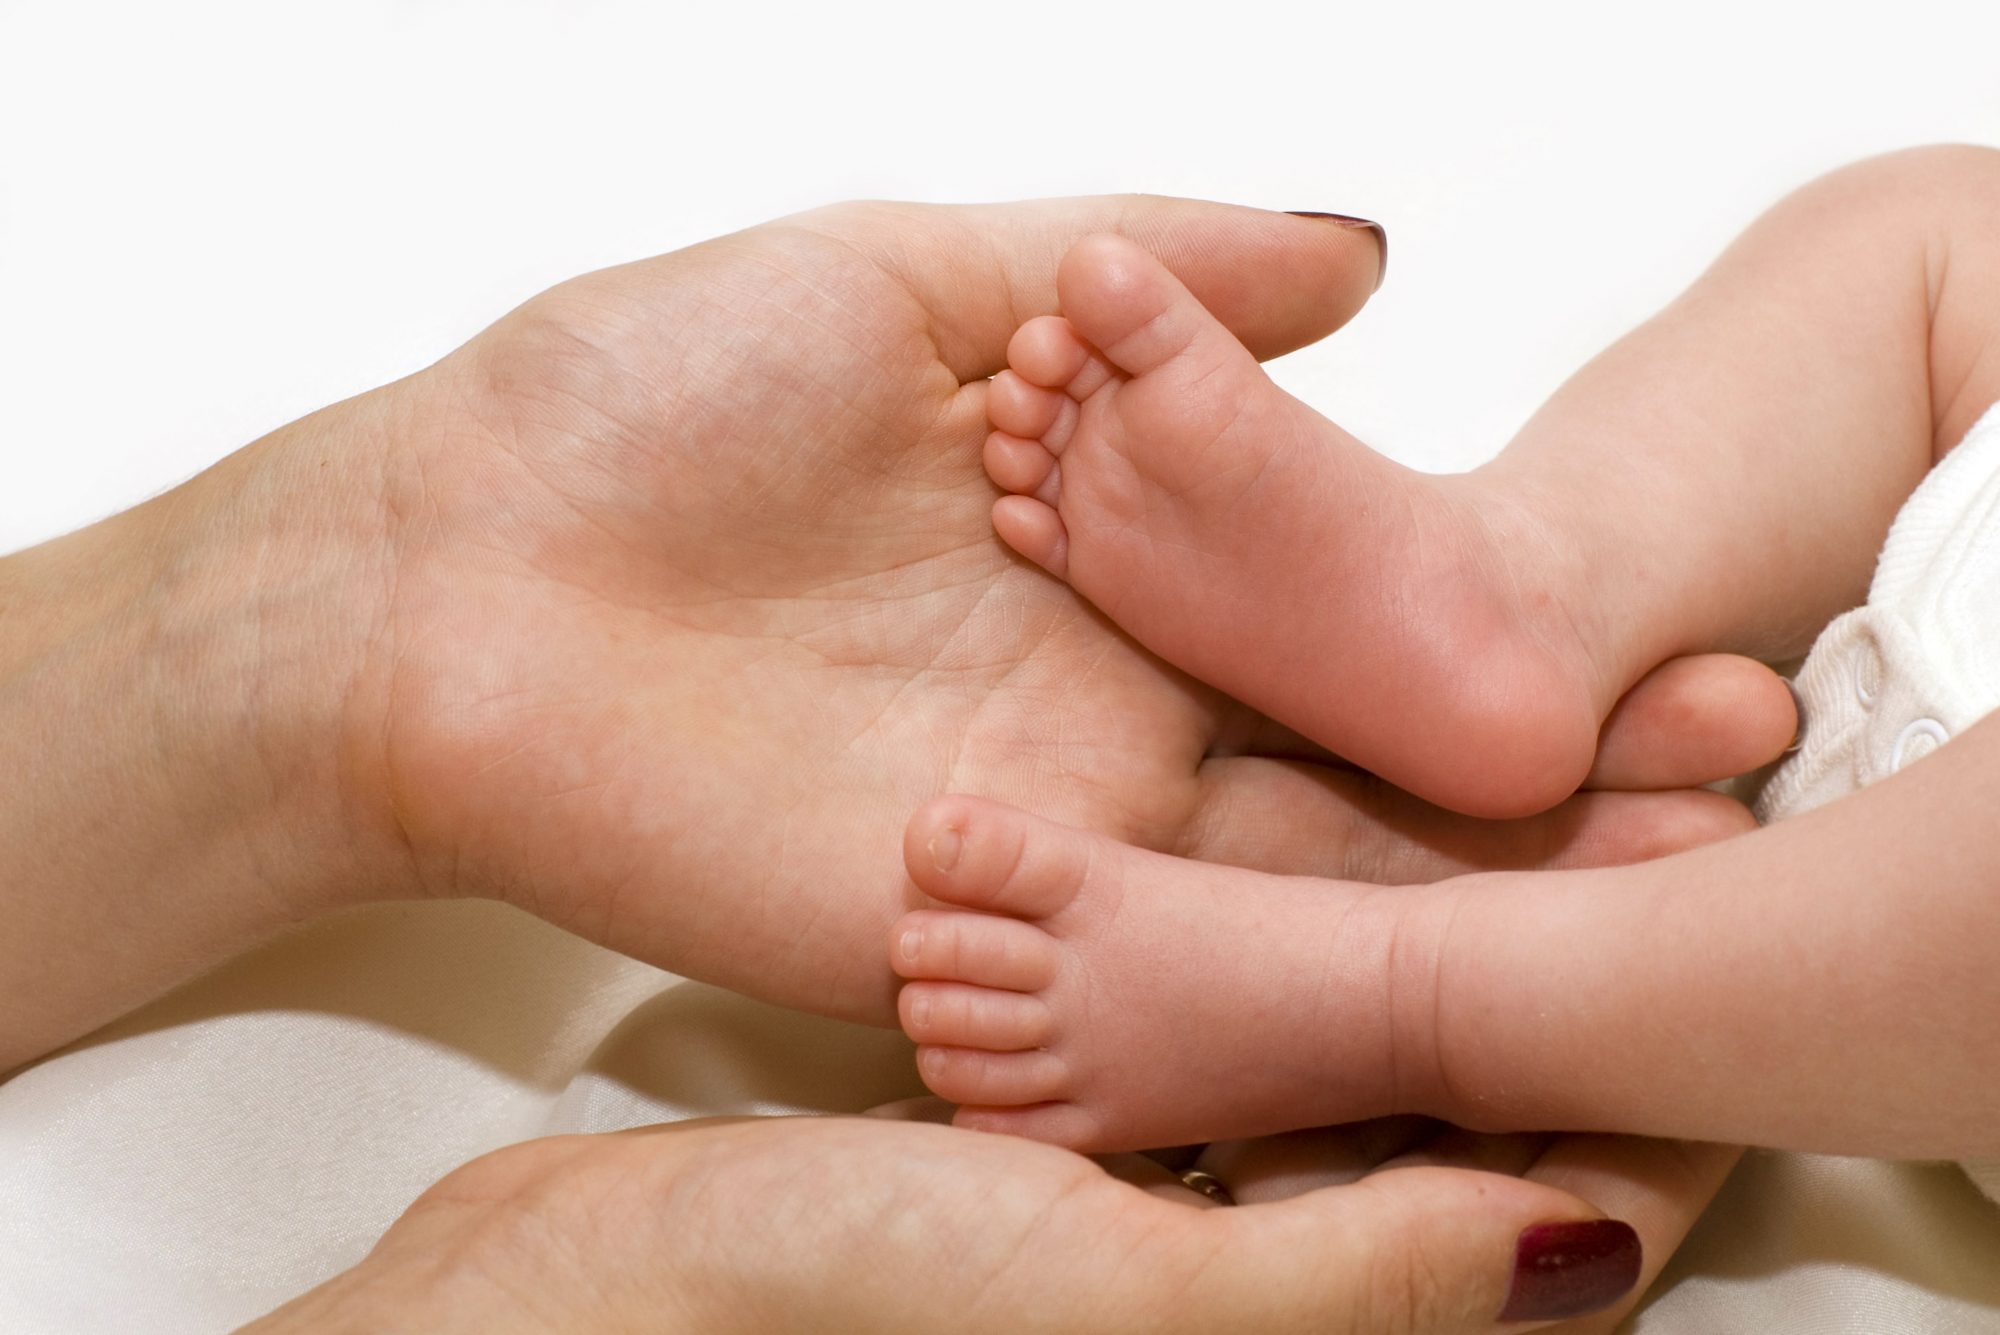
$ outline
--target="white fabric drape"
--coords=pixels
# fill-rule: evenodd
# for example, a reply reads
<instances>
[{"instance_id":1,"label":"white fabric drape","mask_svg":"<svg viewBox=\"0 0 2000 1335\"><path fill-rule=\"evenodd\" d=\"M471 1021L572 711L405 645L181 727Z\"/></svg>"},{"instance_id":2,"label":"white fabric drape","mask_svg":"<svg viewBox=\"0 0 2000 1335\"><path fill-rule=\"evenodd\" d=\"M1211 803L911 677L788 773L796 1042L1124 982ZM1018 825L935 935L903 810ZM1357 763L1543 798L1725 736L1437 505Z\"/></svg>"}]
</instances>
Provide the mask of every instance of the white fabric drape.
<instances>
[{"instance_id":1,"label":"white fabric drape","mask_svg":"<svg viewBox=\"0 0 2000 1335\"><path fill-rule=\"evenodd\" d=\"M498 905L468 903L375 907L315 926L240 961L0 1085L0 1330L16 1335L225 1332L356 1261L411 1198L454 1166L487 1150L540 1134L611 1129L708 1114L855 1110L919 1093L902 1036L787 1013L635 964ZM2000 1212L1955 1168L1760 1154L1748 1158L1634 1327L1642 1335L1963 1335L2000 1331Z\"/></svg>"}]
</instances>

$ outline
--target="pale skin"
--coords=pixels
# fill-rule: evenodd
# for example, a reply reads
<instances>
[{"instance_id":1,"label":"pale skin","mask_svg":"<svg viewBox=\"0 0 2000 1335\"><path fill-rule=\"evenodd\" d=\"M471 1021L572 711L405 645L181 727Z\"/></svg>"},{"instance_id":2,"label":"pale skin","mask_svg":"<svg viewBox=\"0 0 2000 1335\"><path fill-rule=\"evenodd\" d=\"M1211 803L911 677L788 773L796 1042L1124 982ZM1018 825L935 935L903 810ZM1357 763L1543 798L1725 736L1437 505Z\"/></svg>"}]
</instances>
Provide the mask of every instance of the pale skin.
<instances>
[{"instance_id":1,"label":"pale skin","mask_svg":"<svg viewBox=\"0 0 2000 1335\"><path fill-rule=\"evenodd\" d=\"M1217 1330L1424 1335L1551 1329L1565 1335L1609 1335L1669 1253L1691 1213L1660 1204L1713 1191L1732 1159L1667 1143L1575 1138L1552 1150L1517 1138L1475 1138L1399 1154L1412 1132L1404 1123L1215 1148L1201 1162L1230 1175L1241 1208L1219 1210L1151 1159L1116 1155L1100 1165L1041 1144L926 1125L948 1110L890 1106L870 1118L710 1119L609 1135L560 1137L513 1146L462 1167L420 1197L358 1266L245 1329L263 1335L416 1329L439 1332L932 1332L947 1312L953 1331L1208 1332ZM1518 1233L1545 1221L1598 1219L1575 1194L1584 1191L1637 1219L1647 1258L1632 1295L1574 1320L1493 1320L1510 1299L1509 1259ZM781 1236L768 1227L777 1210L789 1221Z\"/></svg>"},{"instance_id":2,"label":"pale skin","mask_svg":"<svg viewBox=\"0 0 2000 1335\"><path fill-rule=\"evenodd\" d=\"M967 211L889 205L834 208L561 284L422 373L284 427L155 502L0 563L0 704L10 800L0 812L10 933L0 934L0 976L9 988L0 1070L10 1069L287 925L361 899L494 896L677 971L824 1014L893 1023L893 989L876 944L909 897L894 852L910 807L950 787L1045 799L1065 819L1152 846L1252 863L1317 855L1289 832L1338 822L1352 806L1340 780L1283 785L1258 830L1220 817L1245 791L1274 788L1265 752L1294 745L1239 707L1169 669L969 527L989 505L976 457L987 380L1022 312L1054 308L1054 263L1084 231L1112 224L1189 255L1188 278L1267 353L1310 341L1343 323L1373 288L1378 253L1370 234L1244 209L1114 201ZM1313 274L1310 297L1290 289L1296 269Z\"/></svg>"},{"instance_id":3,"label":"pale skin","mask_svg":"<svg viewBox=\"0 0 2000 1335\"><path fill-rule=\"evenodd\" d=\"M1251 348L1275 354L1336 328L1372 291L1380 255L1368 231L1222 205L1118 199L972 209L868 205L825 210L561 284L422 373L286 426L162 497L71 536L0 560L0 848L8 849L0 953L3 1073L286 927L357 901L433 896L496 897L674 971L817 1013L893 1025L896 981L879 957L885 926L917 902L895 852L910 809L941 792L972 787L1148 848L1272 870L1411 882L1476 868L1627 860L1737 827L1742 813L1713 797L1593 793L1542 821L1499 827L1450 818L1349 771L1296 761L1314 748L1161 662L977 529L991 496L977 460L989 383L1022 316L1056 308L1056 262L1081 237L1113 225L1178 259L1184 278ZM1743 660L1699 657L1641 685L1607 743L1602 787L1691 786L1762 760L1789 737L1793 719L1771 674ZM1660 721L1693 714L1698 723L1662 739Z\"/></svg>"},{"instance_id":4,"label":"pale skin","mask_svg":"<svg viewBox=\"0 0 2000 1335\"><path fill-rule=\"evenodd\" d=\"M1913 487L2000 392L2000 153L1948 147L1891 155L1833 174L1774 207L1684 297L1577 374L1487 469L1435 480L1397 470L1268 385L1140 251L1116 239L1089 240L1064 262L1063 316L1029 322L1014 341L1013 383L995 391L997 528L1013 544L1093 597L1165 655L1207 669L1255 703L1433 795L1492 810L1544 799L1586 772L1601 703L1661 654L1712 646L1789 658L1832 616L1860 602L1889 521ZM1416 1110L1485 1129L1553 1127L1651 1133L1867 1155L1962 1156L2000 1151L2000 1082L1992 1082L2000 954L1991 886L2000 878L2000 724L1985 722L1894 778L1804 818L1639 867L1467 878L1408 892L1203 867L1115 846L985 801L948 798L919 812L904 842L912 880L949 909L917 912L891 931L891 962L908 979L901 1013L930 1087L967 1105L961 1123L1095 1149L1203 1138ZM1286 620L1305 589L1339 607L1315 652L1267 654L1259 599L1270 594ZM1525 767L1466 765L1452 748L1467 737ZM1497 664L1499 695L1449 693Z\"/></svg>"},{"instance_id":5,"label":"pale skin","mask_svg":"<svg viewBox=\"0 0 2000 1335\"><path fill-rule=\"evenodd\" d=\"M155 502L0 563L0 846L8 856L0 891L0 1072L14 1069L287 926L365 901L432 895L495 896L667 967L794 1006L890 1022L896 984L878 953L885 926L918 900L895 855L908 807L949 787L978 786L1138 844L1235 864L1411 883L1476 868L1586 865L1643 858L1741 830L1747 814L1713 794L1594 791L1539 819L1487 826L1392 792L1144 652L1076 598L968 528L990 503L977 457L989 382L1022 318L1056 309L1056 262L1083 236L1114 228L1173 258L1179 276L1253 348L1272 354L1332 330L1372 291L1379 255L1368 232L1248 210L1161 200L1100 200L969 210L874 205L828 210L562 285L424 372L281 429ZM1417 1151L1450 1171L1376 1174L1367 1188L1235 1225L1201 1225L1162 1256L1211 1277L1248 1263L1263 1305L1378 1330L1389 1276L1410 1330L1490 1329L1522 1227L1621 1213L1638 1232L1652 1274L1713 1190L1731 1156L1715 1148L1583 1137L1527 1146L1505 1139ZM802 1159L854 1183L919 1182L937 1189L926 1210L964 1223L963 1201L1015 1189L1063 1255L1029 1276L1041 1300L1084 1311L1109 1264L1180 1225L1085 1181L1086 1161L944 1130L786 1121L745 1141L692 1131L650 1182L747 1173L772 1195L710 1194L680 1218L745 1275L770 1258L767 1216L745 1221L741 1201L796 1205ZM590 1231L616 1204L524 1148L426 1199L466 1192L465 1236L405 1229L340 1292L383 1314L505 1308L523 1256L567 1267L548 1300L559 1328L698 1328L744 1329L743 1317L662 1255L674 1238L622 1229L601 1254ZM1700 783L1767 757L1791 735L1793 717L1768 672L1742 660L1701 656L1662 668L1626 697L1595 778L1602 789ZM862 1213L827 1217L802 1241L912 1279L869 1316L915 1324L956 1307L980 1273L937 1271L935 1247ZM819 1313L837 1276L805 1267L779 1299ZM580 1154L622 1188L634 1161L592 1140ZM1112 1292L1142 1328L1160 1301L1136 1285ZM1287 1264L1245 1258L1276 1238Z\"/></svg>"}]
</instances>

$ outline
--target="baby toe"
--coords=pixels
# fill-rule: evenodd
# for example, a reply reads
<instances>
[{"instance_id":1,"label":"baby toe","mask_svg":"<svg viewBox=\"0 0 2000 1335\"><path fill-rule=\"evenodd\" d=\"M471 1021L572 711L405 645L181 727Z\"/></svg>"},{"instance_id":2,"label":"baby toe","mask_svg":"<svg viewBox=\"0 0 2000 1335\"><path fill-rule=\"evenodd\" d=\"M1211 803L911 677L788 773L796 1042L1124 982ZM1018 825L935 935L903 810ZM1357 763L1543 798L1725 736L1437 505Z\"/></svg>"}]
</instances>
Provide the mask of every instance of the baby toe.
<instances>
[{"instance_id":1,"label":"baby toe","mask_svg":"<svg viewBox=\"0 0 2000 1335\"><path fill-rule=\"evenodd\" d=\"M1054 1030L1051 1008L1037 996L953 983L915 981L903 987L898 1001L903 1031L917 1043L1002 1052L1023 1051L1044 1045Z\"/></svg>"},{"instance_id":2,"label":"baby toe","mask_svg":"<svg viewBox=\"0 0 2000 1335\"><path fill-rule=\"evenodd\" d=\"M1238 343L1162 263L1131 240L1110 233L1082 239L1065 257L1059 269L1058 290L1074 336L1085 340L1120 370L1132 376L1144 376L1194 351L1218 364L1251 360ZM1074 378L1068 392L1078 393Z\"/></svg>"},{"instance_id":3,"label":"baby toe","mask_svg":"<svg viewBox=\"0 0 2000 1335\"><path fill-rule=\"evenodd\" d=\"M1089 868L1093 835L1038 818L1006 804L980 798L952 796L934 800L918 811L906 828L904 848L906 867L920 889L938 899L987 912L1044 918L1068 906L1081 888ZM1024 498L1006 498L1000 504L1036 505Z\"/></svg>"},{"instance_id":4,"label":"baby toe","mask_svg":"<svg viewBox=\"0 0 2000 1335\"><path fill-rule=\"evenodd\" d=\"M1010 369L1029 384L1051 390L1061 390L1077 377L1092 357L1092 351L1064 317L1051 315L1034 318L1023 324L1010 339L1007 354Z\"/></svg>"},{"instance_id":5,"label":"baby toe","mask_svg":"<svg viewBox=\"0 0 2000 1335\"><path fill-rule=\"evenodd\" d=\"M1001 1107L1038 1103L1061 1097L1067 1087L1068 1069L1062 1058L1048 1051L996 1052L945 1046L920 1046L917 1056L918 1070L926 1086L939 1096L955 1103Z\"/></svg>"},{"instance_id":6,"label":"baby toe","mask_svg":"<svg viewBox=\"0 0 2000 1335\"><path fill-rule=\"evenodd\" d=\"M1033 992L1053 983L1061 965L1061 949L1054 939L1037 927L1017 920L993 916L924 910L905 915L892 930L891 963L897 974L908 979L944 981L1017 992Z\"/></svg>"},{"instance_id":7,"label":"baby toe","mask_svg":"<svg viewBox=\"0 0 2000 1335\"><path fill-rule=\"evenodd\" d=\"M989 386L986 401L988 418L997 429L1013 436L1034 440L1041 438L1055 422L1064 408L1074 409L1073 401L1064 394L1032 384L1008 369L994 377Z\"/></svg>"},{"instance_id":8,"label":"baby toe","mask_svg":"<svg viewBox=\"0 0 2000 1335\"><path fill-rule=\"evenodd\" d=\"M1068 538L1066 526L1055 507L1037 496L1015 495L1002 498L994 504L991 519L996 535L1010 548L1060 580L1068 578Z\"/></svg>"},{"instance_id":9,"label":"baby toe","mask_svg":"<svg viewBox=\"0 0 2000 1335\"><path fill-rule=\"evenodd\" d=\"M1037 497L1054 475L1057 460L1038 440L1023 439L1003 431L993 431L987 438L983 454L985 468L992 481L1004 490L1017 494ZM1043 504L1053 504L1053 499L1044 499Z\"/></svg>"}]
</instances>

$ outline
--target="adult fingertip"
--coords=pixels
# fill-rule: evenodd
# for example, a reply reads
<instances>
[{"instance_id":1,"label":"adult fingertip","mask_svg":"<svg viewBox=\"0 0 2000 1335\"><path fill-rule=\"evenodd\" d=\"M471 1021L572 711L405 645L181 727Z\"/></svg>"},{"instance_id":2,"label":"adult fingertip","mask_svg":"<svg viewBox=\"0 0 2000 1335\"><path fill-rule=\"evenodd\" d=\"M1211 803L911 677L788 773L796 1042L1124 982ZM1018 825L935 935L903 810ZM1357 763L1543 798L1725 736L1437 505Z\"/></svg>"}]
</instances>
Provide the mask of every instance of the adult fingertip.
<instances>
[{"instance_id":1,"label":"adult fingertip","mask_svg":"<svg viewBox=\"0 0 2000 1335\"><path fill-rule=\"evenodd\" d=\"M1580 1316L1604 1309L1629 1294L1638 1282L1643 1262L1643 1249L1636 1229L1618 1219L1556 1221L1528 1226L1519 1234L1509 1294L1498 1318L1503 1323L1549 1322Z\"/></svg>"},{"instance_id":2,"label":"adult fingertip","mask_svg":"<svg viewBox=\"0 0 2000 1335\"><path fill-rule=\"evenodd\" d=\"M1189 1248L1168 1266L1176 1274L1197 1265L1204 1279L1195 1316L1228 1318L1231 1330L1374 1330L1389 1316L1398 1330L1439 1333L1540 1324L1610 1307L1634 1293L1642 1276L1640 1237L1631 1224L1607 1218L1579 1196L1522 1178L1456 1167L1418 1166L1370 1174L1349 1185L1326 1186L1286 1199L1190 1215Z\"/></svg>"},{"instance_id":3,"label":"adult fingertip","mask_svg":"<svg viewBox=\"0 0 2000 1335\"><path fill-rule=\"evenodd\" d=\"M1386 278L1389 245L1386 229L1382 224L1373 220L1345 214L1308 210L1285 210L1292 216L1325 222L1331 225L1369 231L1377 247L1377 271L1373 291L1379 291Z\"/></svg>"},{"instance_id":4,"label":"adult fingertip","mask_svg":"<svg viewBox=\"0 0 2000 1335\"><path fill-rule=\"evenodd\" d=\"M1776 759L1796 734L1799 715L1785 680L1761 662L1731 654L1699 654L1667 661L1648 674L1614 707L1601 729L1598 757L1585 786L1598 789L1654 790L1695 787L1755 770Z\"/></svg>"},{"instance_id":5,"label":"adult fingertip","mask_svg":"<svg viewBox=\"0 0 2000 1335\"><path fill-rule=\"evenodd\" d=\"M1757 827L1754 816L1740 802L1721 794L1698 789L1685 791L1652 793L1600 793L1587 795L1583 803L1586 836L1560 852L1551 866L1612 866L1644 862L1745 833Z\"/></svg>"}]
</instances>

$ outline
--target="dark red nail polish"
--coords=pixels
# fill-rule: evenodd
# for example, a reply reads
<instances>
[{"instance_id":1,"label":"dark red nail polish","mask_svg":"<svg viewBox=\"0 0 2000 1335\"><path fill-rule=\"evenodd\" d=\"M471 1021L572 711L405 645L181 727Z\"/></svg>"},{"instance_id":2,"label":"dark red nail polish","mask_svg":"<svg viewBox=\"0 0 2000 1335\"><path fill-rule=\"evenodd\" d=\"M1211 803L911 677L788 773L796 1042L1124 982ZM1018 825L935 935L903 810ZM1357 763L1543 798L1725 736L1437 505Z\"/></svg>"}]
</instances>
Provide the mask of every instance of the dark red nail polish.
<instances>
[{"instance_id":1,"label":"dark red nail polish","mask_svg":"<svg viewBox=\"0 0 2000 1335\"><path fill-rule=\"evenodd\" d=\"M1597 1311L1629 1293L1638 1280L1643 1251L1636 1231L1624 1222L1607 1219L1543 1224L1529 1227L1520 1234L1510 1294L1499 1318L1503 1322L1553 1321Z\"/></svg>"},{"instance_id":2,"label":"dark red nail polish","mask_svg":"<svg viewBox=\"0 0 2000 1335\"><path fill-rule=\"evenodd\" d=\"M1329 222L1335 225L1350 228L1363 228L1371 230L1377 243L1379 255L1378 276L1376 286L1377 291L1386 275L1388 255L1388 243L1386 229L1380 224L1371 220L1342 214L1314 211L1288 210L1289 215Z\"/></svg>"}]
</instances>

